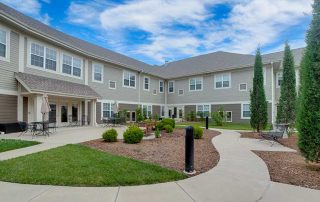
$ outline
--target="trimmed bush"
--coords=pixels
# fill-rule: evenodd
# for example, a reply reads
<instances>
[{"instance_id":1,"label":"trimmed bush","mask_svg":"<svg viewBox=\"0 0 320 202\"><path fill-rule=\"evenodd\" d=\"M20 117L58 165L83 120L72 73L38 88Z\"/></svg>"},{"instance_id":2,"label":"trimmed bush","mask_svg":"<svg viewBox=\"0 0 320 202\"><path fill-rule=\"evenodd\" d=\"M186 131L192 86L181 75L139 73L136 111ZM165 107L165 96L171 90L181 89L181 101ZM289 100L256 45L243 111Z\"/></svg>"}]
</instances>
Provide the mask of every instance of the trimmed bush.
<instances>
[{"instance_id":1,"label":"trimmed bush","mask_svg":"<svg viewBox=\"0 0 320 202\"><path fill-rule=\"evenodd\" d=\"M142 139L144 135L144 133L139 127L135 125L131 125L131 127L130 125L126 131L125 131L123 135L124 139L124 141L125 143L134 144L141 142Z\"/></svg>"},{"instance_id":2,"label":"trimmed bush","mask_svg":"<svg viewBox=\"0 0 320 202\"><path fill-rule=\"evenodd\" d=\"M166 118L164 119L160 122L164 125L163 126L169 125L173 128L175 128L175 120L174 119Z\"/></svg>"},{"instance_id":3,"label":"trimmed bush","mask_svg":"<svg viewBox=\"0 0 320 202\"><path fill-rule=\"evenodd\" d=\"M201 139L203 135L203 131L202 127L201 129L199 125L195 125L193 126L194 130L194 139Z\"/></svg>"},{"instance_id":4,"label":"trimmed bush","mask_svg":"<svg viewBox=\"0 0 320 202\"><path fill-rule=\"evenodd\" d=\"M170 125L165 125L164 128L167 133L172 133L173 131L173 127Z\"/></svg>"},{"instance_id":5,"label":"trimmed bush","mask_svg":"<svg viewBox=\"0 0 320 202\"><path fill-rule=\"evenodd\" d=\"M103 140L107 142L116 142L117 140L118 133L117 132L115 129L112 129L105 131L102 135Z\"/></svg>"}]
</instances>

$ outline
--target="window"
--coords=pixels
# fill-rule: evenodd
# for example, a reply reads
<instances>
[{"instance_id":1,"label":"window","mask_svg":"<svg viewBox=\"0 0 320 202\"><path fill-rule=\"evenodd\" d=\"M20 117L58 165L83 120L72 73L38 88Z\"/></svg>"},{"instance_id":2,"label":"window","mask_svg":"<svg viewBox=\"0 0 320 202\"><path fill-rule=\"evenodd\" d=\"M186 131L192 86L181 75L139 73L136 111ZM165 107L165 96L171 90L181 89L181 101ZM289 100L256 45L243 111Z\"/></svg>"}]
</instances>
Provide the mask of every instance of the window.
<instances>
[{"instance_id":1,"label":"window","mask_svg":"<svg viewBox=\"0 0 320 202\"><path fill-rule=\"evenodd\" d=\"M155 89L153 89L153 95L157 95L157 90Z\"/></svg>"},{"instance_id":2,"label":"window","mask_svg":"<svg viewBox=\"0 0 320 202\"><path fill-rule=\"evenodd\" d=\"M183 95L184 94L184 90L183 89L179 89L178 91L178 95Z\"/></svg>"},{"instance_id":3,"label":"window","mask_svg":"<svg viewBox=\"0 0 320 202\"><path fill-rule=\"evenodd\" d=\"M163 117L165 116L165 106L160 106L160 116Z\"/></svg>"},{"instance_id":4,"label":"window","mask_svg":"<svg viewBox=\"0 0 320 202\"><path fill-rule=\"evenodd\" d=\"M62 105L61 108L61 121L62 123L67 122L68 122L68 107L66 105Z\"/></svg>"},{"instance_id":5,"label":"window","mask_svg":"<svg viewBox=\"0 0 320 202\"><path fill-rule=\"evenodd\" d=\"M150 78L148 77L144 77L144 90L149 91L150 87Z\"/></svg>"},{"instance_id":6,"label":"window","mask_svg":"<svg viewBox=\"0 0 320 202\"><path fill-rule=\"evenodd\" d=\"M245 119L250 119L251 113L250 108L250 104L242 104L242 117L240 118Z\"/></svg>"},{"instance_id":7,"label":"window","mask_svg":"<svg viewBox=\"0 0 320 202\"><path fill-rule=\"evenodd\" d=\"M174 93L174 81L169 81L168 84L168 93Z\"/></svg>"},{"instance_id":8,"label":"window","mask_svg":"<svg viewBox=\"0 0 320 202\"><path fill-rule=\"evenodd\" d=\"M230 88L231 84L231 74L229 73L223 73L225 74L221 74L215 75L215 88L218 89L226 88Z\"/></svg>"},{"instance_id":9,"label":"window","mask_svg":"<svg viewBox=\"0 0 320 202\"><path fill-rule=\"evenodd\" d=\"M202 89L202 83L203 79L201 78L191 78L189 81L189 90L192 91L201 91Z\"/></svg>"},{"instance_id":10,"label":"window","mask_svg":"<svg viewBox=\"0 0 320 202\"><path fill-rule=\"evenodd\" d=\"M239 84L239 91L247 91L247 84L246 83L243 83Z\"/></svg>"},{"instance_id":11,"label":"window","mask_svg":"<svg viewBox=\"0 0 320 202\"><path fill-rule=\"evenodd\" d=\"M278 72L276 75L276 80L277 84L276 82L276 87L279 88L280 87L283 80L283 73L282 72Z\"/></svg>"},{"instance_id":12,"label":"window","mask_svg":"<svg viewBox=\"0 0 320 202\"><path fill-rule=\"evenodd\" d=\"M0 57L5 58L7 57L7 32L4 30L0 29Z\"/></svg>"},{"instance_id":13,"label":"window","mask_svg":"<svg viewBox=\"0 0 320 202\"><path fill-rule=\"evenodd\" d=\"M63 58L62 71L63 73L75 76L77 77L81 77L81 59L71 56L64 54L63 53Z\"/></svg>"},{"instance_id":14,"label":"window","mask_svg":"<svg viewBox=\"0 0 320 202\"><path fill-rule=\"evenodd\" d=\"M124 72L123 77L123 86L126 87L135 88L136 86L136 75L134 73L130 72Z\"/></svg>"},{"instance_id":15,"label":"window","mask_svg":"<svg viewBox=\"0 0 320 202\"><path fill-rule=\"evenodd\" d=\"M143 105L143 115L147 117L147 118L151 118L152 112L152 106L150 105Z\"/></svg>"},{"instance_id":16,"label":"window","mask_svg":"<svg viewBox=\"0 0 320 202\"><path fill-rule=\"evenodd\" d=\"M109 89L116 89L116 81L109 81Z\"/></svg>"},{"instance_id":17,"label":"window","mask_svg":"<svg viewBox=\"0 0 320 202\"><path fill-rule=\"evenodd\" d=\"M57 52L54 50L41 45L35 43L31 43L31 50L30 52L31 56L31 60L30 64L34 66L44 68L50 70L56 71L57 61Z\"/></svg>"},{"instance_id":18,"label":"window","mask_svg":"<svg viewBox=\"0 0 320 202\"><path fill-rule=\"evenodd\" d=\"M164 81L159 81L159 93L163 93L164 91Z\"/></svg>"},{"instance_id":19,"label":"window","mask_svg":"<svg viewBox=\"0 0 320 202\"><path fill-rule=\"evenodd\" d=\"M110 103L101 103L103 104L102 111L103 118L109 118L113 117L113 113L112 104Z\"/></svg>"},{"instance_id":20,"label":"window","mask_svg":"<svg viewBox=\"0 0 320 202\"><path fill-rule=\"evenodd\" d=\"M102 64L94 63L93 64L93 79L91 80L98 82L103 83L103 66Z\"/></svg>"},{"instance_id":21,"label":"window","mask_svg":"<svg viewBox=\"0 0 320 202\"><path fill-rule=\"evenodd\" d=\"M225 114L225 121L228 122L232 122L232 111L226 111Z\"/></svg>"},{"instance_id":22,"label":"window","mask_svg":"<svg viewBox=\"0 0 320 202\"><path fill-rule=\"evenodd\" d=\"M197 116L202 117L200 116L205 117L210 115L210 105L197 105Z\"/></svg>"}]
</instances>

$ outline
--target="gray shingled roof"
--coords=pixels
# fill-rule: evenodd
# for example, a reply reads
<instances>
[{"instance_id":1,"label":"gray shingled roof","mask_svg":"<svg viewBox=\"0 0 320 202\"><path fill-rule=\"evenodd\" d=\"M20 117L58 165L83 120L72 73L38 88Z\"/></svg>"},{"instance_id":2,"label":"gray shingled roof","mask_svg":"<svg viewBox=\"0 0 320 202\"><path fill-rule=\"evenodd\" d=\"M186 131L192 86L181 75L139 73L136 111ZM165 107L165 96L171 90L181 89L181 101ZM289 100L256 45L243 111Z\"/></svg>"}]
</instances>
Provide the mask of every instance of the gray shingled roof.
<instances>
[{"instance_id":1,"label":"gray shingled roof","mask_svg":"<svg viewBox=\"0 0 320 202\"><path fill-rule=\"evenodd\" d=\"M91 98L101 98L101 96L95 91L90 87L87 85L79 84L61 80L44 77L31 74L24 73L18 72L20 73L15 73L15 75L16 79L24 85L24 87L34 92L38 92L38 91L42 92L62 94L65 94L76 97Z\"/></svg>"},{"instance_id":2,"label":"gray shingled roof","mask_svg":"<svg viewBox=\"0 0 320 202\"><path fill-rule=\"evenodd\" d=\"M254 63L254 55L239 54L220 51L208 54L193 57L173 62L171 62L161 66L153 66L126 56L76 38L54 29L5 5L0 2L0 14L5 16L35 32L60 42L72 48L82 51L87 54L101 59L119 64L131 69L143 72L166 79L176 78L186 76L204 73L220 71L228 69L240 68L246 66L252 66ZM263 55L263 62L266 63L274 62L282 60L283 52L278 52L269 54ZM299 65L302 57L303 48L293 50L296 64Z\"/></svg>"}]
</instances>

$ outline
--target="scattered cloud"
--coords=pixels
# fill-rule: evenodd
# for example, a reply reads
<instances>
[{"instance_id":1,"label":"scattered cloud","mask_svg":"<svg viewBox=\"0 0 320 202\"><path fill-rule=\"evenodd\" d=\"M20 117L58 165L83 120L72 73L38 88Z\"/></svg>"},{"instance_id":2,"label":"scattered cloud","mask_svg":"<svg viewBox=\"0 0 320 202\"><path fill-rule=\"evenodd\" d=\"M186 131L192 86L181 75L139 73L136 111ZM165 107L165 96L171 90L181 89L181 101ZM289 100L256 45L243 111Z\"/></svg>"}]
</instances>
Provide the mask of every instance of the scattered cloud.
<instances>
[{"instance_id":1,"label":"scattered cloud","mask_svg":"<svg viewBox=\"0 0 320 202\"><path fill-rule=\"evenodd\" d=\"M16 9L21 12L31 16L42 22L46 24L50 24L50 21L51 19L47 13L43 14L41 12L41 2L48 3L50 3L50 0L0 0L0 2L1 2L8 5L13 8Z\"/></svg>"}]
</instances>

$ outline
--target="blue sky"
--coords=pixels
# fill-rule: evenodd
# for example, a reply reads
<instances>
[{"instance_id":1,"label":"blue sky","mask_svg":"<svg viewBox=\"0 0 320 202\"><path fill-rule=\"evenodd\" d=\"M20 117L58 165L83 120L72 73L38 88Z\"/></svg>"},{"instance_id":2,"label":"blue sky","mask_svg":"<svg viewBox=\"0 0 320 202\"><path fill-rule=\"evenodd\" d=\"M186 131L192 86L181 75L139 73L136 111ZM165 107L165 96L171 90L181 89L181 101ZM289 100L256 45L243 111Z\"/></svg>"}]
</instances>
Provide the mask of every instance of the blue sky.
<instances>
[{"instance_id":1,"label":"blue sky","mask_svg":"<svg viewBox=\"0 0 320 202\"><path fill-rule=\"evenodd\" d=\"M162 64L166 61L172 61L216 51L225 51L249 54L253 54L259 45L264 53L282 50L284 41L288 40L292 48L305 46L304 38L311 19L311 0L187 0L125 0L121 1L111 0L95 0L91 1L83 0L0 0L4 3L63 32L145 62L151 64Z\"/></svg>"}]
</instances>

